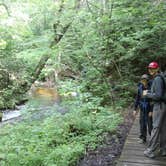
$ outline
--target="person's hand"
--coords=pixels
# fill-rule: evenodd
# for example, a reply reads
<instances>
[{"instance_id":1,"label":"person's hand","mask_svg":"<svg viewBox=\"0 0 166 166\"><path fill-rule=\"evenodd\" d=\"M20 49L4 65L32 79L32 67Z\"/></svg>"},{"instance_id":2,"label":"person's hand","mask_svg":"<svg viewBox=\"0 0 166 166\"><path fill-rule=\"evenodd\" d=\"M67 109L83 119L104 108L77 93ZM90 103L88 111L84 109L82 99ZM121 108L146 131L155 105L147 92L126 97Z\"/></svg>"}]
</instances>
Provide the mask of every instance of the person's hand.
<instances>
[{"instance_id":1,"label":"person's hand","mask_svg":"<svg viewBox=\"0 0 166 166\"><path fill-rule=\"evenodd\" d=\"M135 109L133 112L133 116L135 117L137 113L137 111Z\"/></svg>"},{"instance_id":2,"label":"person's hand","mask_svg":"<svg viewBox=\"0 0 166 166\"><path fill-rule=\"evenodd\" d=\"M143 90L143 96L146 96L148 92L148 90Z\"/></svg>"},{"instance_id":3,"label":"person's hand","mask_svg":"<svg viewBox=\"0 0 166 166\"><path fill-rule=\"evenodd\" d=\"M149 112L148 116L151 117L152 117L152 114L154 113L150 112Z\"/></svg>"}]
</instances>

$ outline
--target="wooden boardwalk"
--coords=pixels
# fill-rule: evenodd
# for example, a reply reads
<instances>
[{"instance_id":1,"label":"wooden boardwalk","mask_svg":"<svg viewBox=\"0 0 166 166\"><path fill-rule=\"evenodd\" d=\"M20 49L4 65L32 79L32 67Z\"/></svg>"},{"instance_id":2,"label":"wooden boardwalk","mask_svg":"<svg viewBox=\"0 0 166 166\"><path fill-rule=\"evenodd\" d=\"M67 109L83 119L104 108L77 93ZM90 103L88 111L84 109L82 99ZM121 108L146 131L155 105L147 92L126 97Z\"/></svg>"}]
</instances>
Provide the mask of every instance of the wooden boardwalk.
<instances>
[{"instance_id":1,"label":"wooden boardwalk","mask_svg":"<svg viewBox=\"0 0 166 166\"><path fill-rule=\"evenodd\" d=\"M146 145L142 144L138 142L139 140L138 136L139 134L139 117L136 117L135 121L129 133L124 146L122 153L118 162L116 166L166 166L166 157L157 157L154 159L150 159L146 157L145 157L143 153L146 148Z\"/></svg>"}]
</instances>

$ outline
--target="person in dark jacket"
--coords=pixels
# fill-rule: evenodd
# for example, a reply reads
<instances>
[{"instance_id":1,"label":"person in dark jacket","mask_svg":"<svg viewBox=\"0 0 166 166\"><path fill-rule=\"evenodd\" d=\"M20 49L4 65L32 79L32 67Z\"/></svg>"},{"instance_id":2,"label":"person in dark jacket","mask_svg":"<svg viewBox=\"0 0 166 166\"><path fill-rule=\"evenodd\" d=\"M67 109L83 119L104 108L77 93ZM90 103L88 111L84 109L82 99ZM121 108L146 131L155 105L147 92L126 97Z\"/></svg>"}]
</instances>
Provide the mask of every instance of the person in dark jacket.
<instances>
[{"instance_id":1,"label":"person in dark jacket","mask_svg":"<svg viewBox=\"0 0 166 166\"><path fill-rule=\"evenodd\" d=\"M154 158L157 154L158 151L162 156L166 156L166 107L165 103L161 100L164 93L164 83L159 73L159 66L157 62L151 62L148 67L149 69L149 73L152 77L153 75L153 81L152 85L151 90L150 92L146 91L143 92L143 95L153 100L154 105L153 106L153 128L149 143L148 148L144 151L144 155L150 158Z\"/></svg>"},{"instance_id":2,"label":"person in dark jacket","mask_svg":"<svg viewBox=\"0 0 166 166\"><path fill-rule=\"evenodd\" d=\"M148 126L148 131L149 135L151 135L152 127L152 122L151 118L152 114L151 111L152 111L150 103L150 99L147 99L149 98L143 96L143 91L145 90L149 90L150 88L150 84L148 84L149 76L146 74L145 74L141 76L141 80L138 85L138 90L135 102L134 111L134 116L136 113L136 111L139 105L140 111L140 134L139 138L141 139L140 142L141 143L146 143L147 133L147 128Z\"/></svg>"}]
</instances>

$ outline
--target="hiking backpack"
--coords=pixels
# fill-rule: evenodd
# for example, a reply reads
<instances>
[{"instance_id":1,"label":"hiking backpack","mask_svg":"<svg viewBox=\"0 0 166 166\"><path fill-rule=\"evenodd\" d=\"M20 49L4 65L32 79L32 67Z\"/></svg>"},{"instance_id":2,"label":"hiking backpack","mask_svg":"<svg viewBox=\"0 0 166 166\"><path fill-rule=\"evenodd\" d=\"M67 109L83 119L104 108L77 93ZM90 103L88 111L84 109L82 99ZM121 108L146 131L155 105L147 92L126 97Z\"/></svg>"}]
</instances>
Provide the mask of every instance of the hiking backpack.
<instances>
[{"instance_id":1,"label":"hiking backpack","mask_svg":"<svg viewBox=\"0 0 166 166\"><path fill-rule=\"evenodd\" d=\"M164 90L161 100L165 102L163 103L166 103L166 72L165 72L163 73L162 73L159 75L163 81L164 85Z\"/></svg>"}]
</instances>

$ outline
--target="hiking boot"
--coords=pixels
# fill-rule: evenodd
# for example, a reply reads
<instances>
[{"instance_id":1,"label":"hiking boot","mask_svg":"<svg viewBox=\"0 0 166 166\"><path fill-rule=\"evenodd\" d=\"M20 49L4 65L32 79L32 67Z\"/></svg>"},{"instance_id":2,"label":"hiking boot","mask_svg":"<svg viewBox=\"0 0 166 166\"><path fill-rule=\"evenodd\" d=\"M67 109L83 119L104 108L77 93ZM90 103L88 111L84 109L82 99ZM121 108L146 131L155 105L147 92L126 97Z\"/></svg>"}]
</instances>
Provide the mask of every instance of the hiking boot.
<instances>
[{"instance_id":1,"label":"hiking boot","mask_svg":"<svg viewBox=\"0 0 166 166\"><path fill-rule=\"evenodd\" d=\"M138 143L143 144L147 143L146 142L146 137L141 135L140 134Z\"/></svg>"},{"instance_id":2,"label":"hiking boot","mask_svg":"<svg viewBox=\"0 0 166 166\"><path fill-rule=\"evenodd\" d=\"M151 149L148 149L144 151L144 155L149 158L155 158L156 157L154 153L151 151L149 150Z\"/></svg>"},{"instance_id":3,"label":"hiking boot","mask_svg":"<svg viewBox=\"0 0 166 166\"><path fill-rule=\"evenodd\" d=\"M138 142L138 143L143 144L147 143L146 142L146 139L140 139Z\"/></svg>"},{"instance_id":4,"label":"hiking boot","mask_svg":"<svg viewBox=\"0 0 166 166\"><path fill-rule=\"evenodd\" d=\"M165 157L166 155L166 150L160 150L159 153L160 156Z\"/></svg>"},{"instance_id":5,"label":"hiking boot","mask_svg":"<svg viewBox=\"0 0 166 166\"><path fill-rule=\"evenodd\" d=\"M147 153L151 151L148 147L144 152L145 153Z\"/></svg>"},{"instance_id":6,"label":"hiking boot","mask_svg":"<svg viewBox=\"0 0 166 166\"><path fill-rule=\"evenodd\" d=\"M164 151L162 151L161 156L166 157L166 150Z\"/></svg>"}]
</instances>

